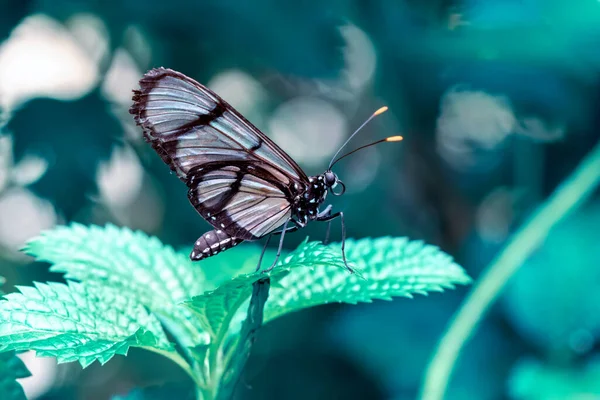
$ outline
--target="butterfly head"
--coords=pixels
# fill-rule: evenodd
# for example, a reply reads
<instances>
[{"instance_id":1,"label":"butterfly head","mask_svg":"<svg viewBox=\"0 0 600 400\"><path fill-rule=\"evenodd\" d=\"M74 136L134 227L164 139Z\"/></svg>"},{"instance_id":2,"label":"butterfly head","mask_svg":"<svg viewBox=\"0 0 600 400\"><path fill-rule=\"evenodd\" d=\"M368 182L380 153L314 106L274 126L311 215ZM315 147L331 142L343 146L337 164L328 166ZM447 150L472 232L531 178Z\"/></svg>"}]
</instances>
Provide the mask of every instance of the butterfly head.
<instances>
[{"instance_id":1,"label":"butterfly head","mask_svg":"<svg viewBox=\"0 0 600 400\"><path fill-rule=\"evenodd\" d=\"M328 169L323 175L325 185L333 195L339 196L344 194L346 189L344 184L338 177L335 173ZM341 190L334 190L339 185L341 188Z\"/></svg>"}]
</instances>

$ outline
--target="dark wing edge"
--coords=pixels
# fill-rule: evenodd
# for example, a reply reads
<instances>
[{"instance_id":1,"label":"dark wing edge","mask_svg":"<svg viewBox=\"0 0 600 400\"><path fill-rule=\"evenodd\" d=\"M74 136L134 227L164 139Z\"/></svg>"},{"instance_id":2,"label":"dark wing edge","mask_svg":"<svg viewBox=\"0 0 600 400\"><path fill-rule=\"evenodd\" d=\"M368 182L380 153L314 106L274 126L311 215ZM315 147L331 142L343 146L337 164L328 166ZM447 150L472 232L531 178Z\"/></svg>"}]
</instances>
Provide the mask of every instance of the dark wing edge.
<instances>
[{"instance_id":1,"label":"dark wing edge","mask_svg":"<svg viewBox=\"0 0 600 400\"><path fill-rule=\"evenodd\" d=\"M211 90L193 79L179 72L162 67L149 70L139 81L140 90L133 90L133 104L128 112L133 115L136 124L143 128L145 141L149 142L162 159L187 185L188 181L186 174L179 169L169 153L170 149L166 147L164 134L157 131L156 124L150 120L147 107L149 102L151 92L162 84L164 79L170 77L180 80L184 83L193 86L197 93L186 92L172 85L169 89L184 94L179 100L170 99L171 107L178 105L170 114L180 118L173 121L161 121L164 129L172 128L170 136L184 135L186 131L209 124L217 120L226 113L234 120L229 123L254 134L268 149L272 153L287 164L288 169L294 172L296 176L287 176L293 180L299 179L306 182L308 178L305 173L290 156L268 137L264 134L228 103ZM272 165L273 169L281 167L263 157L258 157L251 152L255 149L239 146L251 157ZM166 102L168 96L164 95L163 99ZM214 130L220 128L213 126Z\"/></svg>"},{"instance_id":2,"label":"dark wing edge","mask_svg":"<svg viewBox=\"0 0 600 400\"><path fill-rule=\"evenodd\" d=\"M133 103L128 112L133 115L135 123L142 128L145 141L151 144L153 148L159 155L165 164L167 164L172 171L176 172L178 177L187 184L187 175L178 169L176 164L165 147L155 126L148 117L147 105L148 105L150 94L159 84L162 77L169 76L186 81L191 79L176 71L160 67L148 71L139 81L140 89L134 89L132 98ZM208 123L213 119L217 117L219 112L223 112L220 107L216 107L214 111L210 111L206 114L202 115L196 115L193 125L189 125L192 121L182 124L174 129L173 135L176 135L194 126Z\"/></svg>"}]
</instances>

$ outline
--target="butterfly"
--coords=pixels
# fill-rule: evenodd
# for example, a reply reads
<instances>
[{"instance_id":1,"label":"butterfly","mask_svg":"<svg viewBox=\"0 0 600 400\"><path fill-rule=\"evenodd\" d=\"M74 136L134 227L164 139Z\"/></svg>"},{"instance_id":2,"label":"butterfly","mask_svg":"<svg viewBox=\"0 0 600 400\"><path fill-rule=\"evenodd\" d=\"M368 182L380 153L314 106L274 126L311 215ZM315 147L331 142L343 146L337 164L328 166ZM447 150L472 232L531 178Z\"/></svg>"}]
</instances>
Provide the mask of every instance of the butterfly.
<instances>
[{"instance_id":1,"label":"butterfly","mask_svg":"<svg viewBox=\"0 0 600 400\"><path fill-rule=\"evenodd\" d=\"M342 230L341 248L344 264L349 271L354 272L345 259L345 227L343 211L333 213L331 204L320 210L328 193L338 196L345 193L345 185L331 169L337 161L361 149L381 142L402 140L400 136L389 137L361 147L337 159L337 155L356 133L374 117L386 111L387 107L380 108L356 130L340 148L323 174L309 177L288 154L213 91L183 74L170 69L157 68L149 71L139 81L140 89L133 91L133 104L129 111L143 131L144 137L164 161L188 187L188 199L200 215L214 228L198 238L190 255L191 260L196 261L213 256L245 241L253 241L268 236L256 270L259 270L264 252L272 236L279 234L280 239L276 258L268 272L275 266L280 255L285 234L300 229L312 221L329 221L325 242L328 241L330 223L333 219L340 218Z\"/></svg>"}]
</instances>

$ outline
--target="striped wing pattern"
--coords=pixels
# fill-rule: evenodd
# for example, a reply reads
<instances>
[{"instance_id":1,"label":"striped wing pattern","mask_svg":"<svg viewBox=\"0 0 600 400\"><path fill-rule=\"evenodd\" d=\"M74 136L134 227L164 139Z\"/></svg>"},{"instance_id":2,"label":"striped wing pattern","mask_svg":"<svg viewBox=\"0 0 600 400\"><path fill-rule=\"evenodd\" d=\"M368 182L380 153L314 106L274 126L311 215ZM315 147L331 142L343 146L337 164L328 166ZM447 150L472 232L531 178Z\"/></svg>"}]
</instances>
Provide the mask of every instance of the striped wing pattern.
<instances>
[{"instance_id":1,"label":"striped wing pattern","mask_svg":"<svg viewBox=\"0 0 600 400\"><path fill-rule=\"evenodd\" d=\"M189 187L188 198L197 211L212 225L232 237L247 240L260 238L283 224L291 215L291 188L306 187L308 179L298 165L281 149L215 93L187 76L169 69L159 68L148 71L140 81L140 90L134 91L134 103L130 110L138 125L142 126L145 138L182 181Z\"/></svg>"}]
</instances>

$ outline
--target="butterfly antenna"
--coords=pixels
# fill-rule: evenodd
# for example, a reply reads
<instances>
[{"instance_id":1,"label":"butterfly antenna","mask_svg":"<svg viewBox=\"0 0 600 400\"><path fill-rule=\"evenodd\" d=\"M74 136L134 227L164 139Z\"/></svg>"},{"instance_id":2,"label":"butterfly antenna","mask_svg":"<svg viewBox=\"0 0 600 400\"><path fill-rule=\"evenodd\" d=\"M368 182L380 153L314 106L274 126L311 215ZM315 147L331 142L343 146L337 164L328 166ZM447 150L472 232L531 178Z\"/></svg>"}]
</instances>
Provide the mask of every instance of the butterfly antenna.
<instances>
[{"instance_id":1,"label":"butterfly antenna","mask_svg":"<svg viewBox=\"0 0 600 400\"><path fill-rule=\"evenodd\" d=\"M356 152L365 148L373 146L380 143L387 142L395 142L403 140L403 136L391 136L386 138L385 138L362 146L350 152L345 154L334 161L330 166L330 168L342 159Z\"/></svg>"},{"instance_id":2,"label":"butterfly antenna","mask_svg":"<svg viewBox=\"0 0 600 400\"><path fill-rule=\"evenodd\" d=\"M340 152L350 141L355 135L375 117L383 113L388 110L388 106L385 106L380 108L376 111L351 135L338 150L334 155L329 165L328 170L330 170L334 163L337 162L336 158Z\"/></svg>"}]
</instances>

